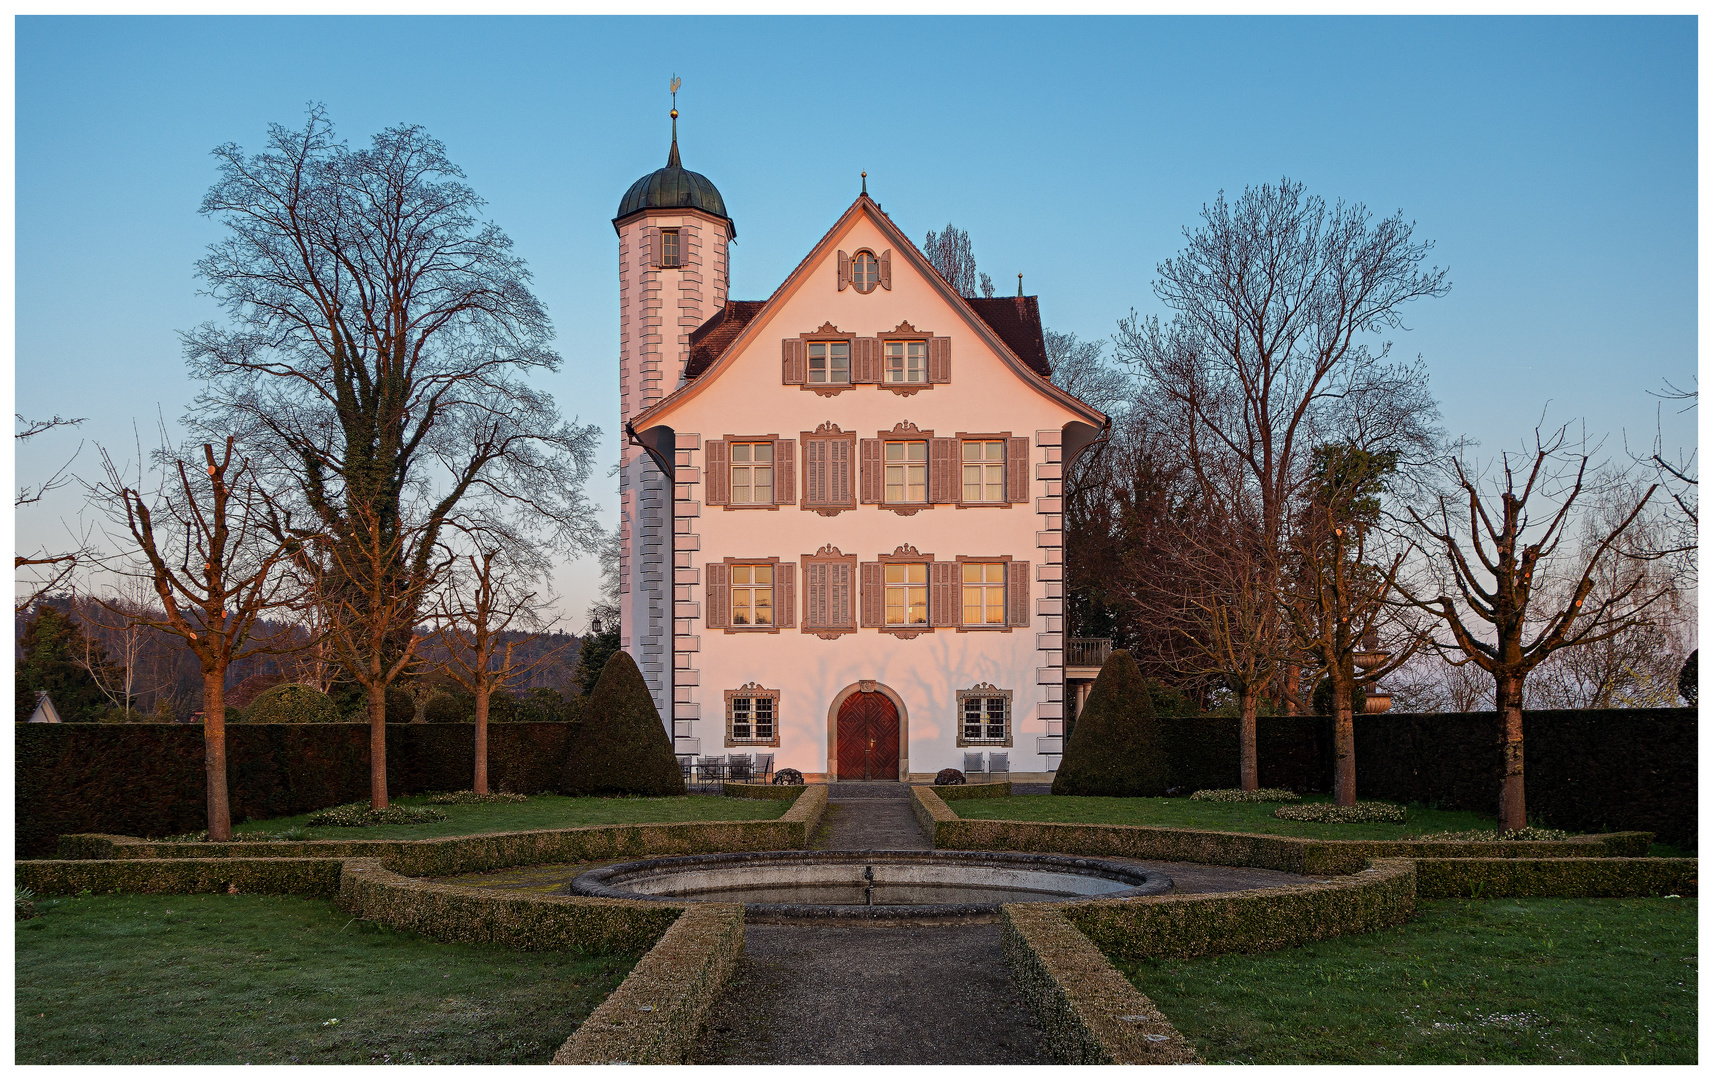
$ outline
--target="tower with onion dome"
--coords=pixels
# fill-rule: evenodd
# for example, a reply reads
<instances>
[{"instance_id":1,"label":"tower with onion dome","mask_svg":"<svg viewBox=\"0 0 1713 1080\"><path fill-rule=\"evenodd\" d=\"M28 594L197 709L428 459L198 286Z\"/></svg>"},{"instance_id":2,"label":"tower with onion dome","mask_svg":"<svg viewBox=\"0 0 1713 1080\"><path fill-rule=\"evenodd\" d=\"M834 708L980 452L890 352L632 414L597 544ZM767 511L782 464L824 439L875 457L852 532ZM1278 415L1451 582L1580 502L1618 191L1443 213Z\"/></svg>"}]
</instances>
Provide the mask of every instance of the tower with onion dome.
<instances>
[{"instance_id":1,"label":"tower with onion dome","mask_svg":"<svg viewBox=\"0 0 1713 1080\"><path fill-rule=\"evenodd\" d=\"M720 192L705 176L682 167L676 129L675 78L671 145L665 166L638 179L624 194L613 221L619 244L621 470L620 475L620 578L621 646L638 663L663 718L690 721L695 707L674 709L671 663L673 626L672 537L672 486L664 471L629 429L631 419L675 390L682 383L689 351L688 335L723 307L728 297L729 246L736 233ZM698 748L687 723L675 723L673 734L677 753L696 753ZM696 435L679 434L677 443L684 448Z\"/></svg>"}]
</instances>

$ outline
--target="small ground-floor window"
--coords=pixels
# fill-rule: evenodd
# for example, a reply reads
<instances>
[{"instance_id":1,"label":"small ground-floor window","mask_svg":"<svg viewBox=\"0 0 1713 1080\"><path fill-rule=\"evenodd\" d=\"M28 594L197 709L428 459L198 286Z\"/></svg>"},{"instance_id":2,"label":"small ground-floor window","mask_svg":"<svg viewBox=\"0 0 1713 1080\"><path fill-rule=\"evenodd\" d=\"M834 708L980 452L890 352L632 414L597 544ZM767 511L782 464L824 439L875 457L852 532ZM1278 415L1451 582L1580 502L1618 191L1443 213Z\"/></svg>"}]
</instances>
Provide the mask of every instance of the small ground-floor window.
<instances>
[{"instance_id":1,"label":"small ground-floor window","mask_svg":"<svg viewBox=\"0 0 1713 1080\"><path fill-rule=\"evenodd\" d=\"M780 691L765 689L752 682L740 689L726 691L727 720L726 745L779 745L777 709Z\"/></svg>"},{"instance_id":2,"label":"small ground-floor window","mask_svg":"<svg viewBox=\"0 0 1713 1080\"><path fill-rule=\"evenodd\" d=\"M959 719L957 746L986 745L1008 747L1012 745L1011 716L1012 691L998 689L987 683L981 683L970 689L957 691L957 704Z\"/></svg>"}]
</instances>

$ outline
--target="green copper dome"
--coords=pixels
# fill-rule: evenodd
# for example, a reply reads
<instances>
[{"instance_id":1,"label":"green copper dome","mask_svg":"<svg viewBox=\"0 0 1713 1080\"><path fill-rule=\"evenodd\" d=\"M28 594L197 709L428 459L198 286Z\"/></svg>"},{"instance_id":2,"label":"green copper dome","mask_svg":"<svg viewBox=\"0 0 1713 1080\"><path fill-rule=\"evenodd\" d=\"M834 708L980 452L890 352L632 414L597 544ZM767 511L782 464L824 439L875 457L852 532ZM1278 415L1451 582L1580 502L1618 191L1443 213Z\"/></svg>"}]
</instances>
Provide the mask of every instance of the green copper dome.
<instances>
[{"instance_id":1,"label":"green copper dome","mask_svg":"<svg viewBox=\"0 0 1713 1080\"><path fill-rule=\"evenodd\" d=\"M735 225L727 213L723 199L716 187L704 175L682 168L676 137L676 115L674 115L672 142L666 166L642 177L629 188L621 200L614 219L615 229L618 222L636 213L653 209L695 209L727 221L730 235L735 237Z\"/></svg>"}]
</instances>

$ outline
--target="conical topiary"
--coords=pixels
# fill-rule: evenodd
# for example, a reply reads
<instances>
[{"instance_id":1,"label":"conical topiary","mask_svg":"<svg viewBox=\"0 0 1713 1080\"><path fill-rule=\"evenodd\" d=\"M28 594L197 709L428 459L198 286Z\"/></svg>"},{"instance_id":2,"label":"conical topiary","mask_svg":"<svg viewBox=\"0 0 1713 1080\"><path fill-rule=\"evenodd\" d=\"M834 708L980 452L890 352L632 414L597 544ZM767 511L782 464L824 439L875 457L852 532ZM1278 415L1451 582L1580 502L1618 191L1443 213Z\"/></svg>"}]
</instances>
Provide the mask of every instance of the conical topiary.
<instances>
[{"instance_id":1,"label":"conical topiary","mask_svg":"<svg viewBox=\"0 0 1713 1080\"><path fill-rule=\"evenodd\" d=\"M575 734L564 770L560 794L573 795L635 794L653 796L684 795L686 788L663 723L640 671L629 654L619 650L606 663L585 707L584 717Z\"/></svg>"},{"instance_id":2,"label":"conical topiary","mask_svg":"<svg viewBox=\"0 0 1713 1080\"><path fill-rule=\"evenodd\" d=\"M1051 790L1054 795L1104 796L1159 796L1165 793L1167 776L1166 761L1159 730L1146 682L1129 652L1118 649L1106 661L1075 724Z\"/></svg>"}]
</instances>

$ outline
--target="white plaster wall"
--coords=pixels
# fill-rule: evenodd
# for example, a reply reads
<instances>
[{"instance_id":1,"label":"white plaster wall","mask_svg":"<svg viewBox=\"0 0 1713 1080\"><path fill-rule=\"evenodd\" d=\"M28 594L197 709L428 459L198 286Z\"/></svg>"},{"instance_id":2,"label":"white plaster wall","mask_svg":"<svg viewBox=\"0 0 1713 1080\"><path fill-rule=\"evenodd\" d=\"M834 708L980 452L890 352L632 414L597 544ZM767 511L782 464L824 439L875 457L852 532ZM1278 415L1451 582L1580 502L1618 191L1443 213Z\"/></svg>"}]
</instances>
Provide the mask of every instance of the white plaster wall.
<instances>
[{"instance_id":1,"label":"white plaster wall","mask_svg":"<svg viewBox=\"0 0 1713 1080\"><path fill-rule=\"evenodd\" d=\"M956 742L956 691L983 681L1013 692L1012 771L1045 772L1055 761L1038 753L1037 738L1058 736L1062 709L1061 578L1058 464L1059 430L1077 415L1040 393L990 349L979 333L893 250L891 291L838 291L836 250L894 247L876 225L860 214L823 260L780 303L746 348L715 379L654 420L678 431L678 711L699 737L701 754L751 750L724 746L724 692L752 681L780 691L781 742L775 764L818 773L828 768L828 710L835 693L864 679L888 685L905 703L907 733L900 764L917 774L963 765ZM869 562L907 542L934 559L1007 555L1031 563L1031 626L1007 631L936 629L907 641L868 627L829 641L791 626L774 633L710 631L701 624L703 565L729 556L797 560L829 544ZM702 447L707 439L768 434L794 439L828 421L871 440L905 419L938 436L1006 431L1031 441L1031 502L1006 508L937 506L906 517L868 504L830 518L790 505L772 511L702 506ZM919 332L953 339L951 381L907 396L863 385L828 398L781 382L780 339L817 329L829 320L842 331L871 336L909 321ZM798 622L805 586L798 570ZM798 444L798 494L801 499L801 448Z\"/></svg>"}]
</instances>

